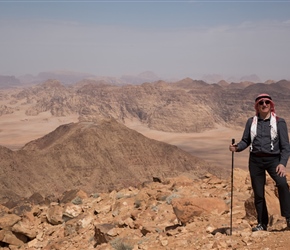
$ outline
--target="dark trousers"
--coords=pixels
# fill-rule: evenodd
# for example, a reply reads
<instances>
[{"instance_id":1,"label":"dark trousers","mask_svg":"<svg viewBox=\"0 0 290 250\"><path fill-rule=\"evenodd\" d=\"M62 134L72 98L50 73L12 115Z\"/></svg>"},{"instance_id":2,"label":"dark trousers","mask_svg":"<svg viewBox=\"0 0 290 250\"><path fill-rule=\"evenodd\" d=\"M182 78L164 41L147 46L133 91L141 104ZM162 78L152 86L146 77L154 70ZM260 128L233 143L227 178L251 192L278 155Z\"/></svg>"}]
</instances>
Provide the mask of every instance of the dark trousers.
<instances>
[{"instance_id":1,"label":"dark trousers","mask_svg":"<svg viewBox=\"0 0 290 250\"><path fill-rule=\"evenodd\" d=\"M268 173L275 182L278 189L281 215L286 218L290 217L290 196L289 187L287 183L286 177L282 177L278 176L276 172L276 168L279 164L279 156L269 157L260 157L250 153L249 164L249 169L254 196L255 207L257 212L257 222L266 225L268 224L268 214L265 197L266 170Z\"/></svg>"}]
</instances>

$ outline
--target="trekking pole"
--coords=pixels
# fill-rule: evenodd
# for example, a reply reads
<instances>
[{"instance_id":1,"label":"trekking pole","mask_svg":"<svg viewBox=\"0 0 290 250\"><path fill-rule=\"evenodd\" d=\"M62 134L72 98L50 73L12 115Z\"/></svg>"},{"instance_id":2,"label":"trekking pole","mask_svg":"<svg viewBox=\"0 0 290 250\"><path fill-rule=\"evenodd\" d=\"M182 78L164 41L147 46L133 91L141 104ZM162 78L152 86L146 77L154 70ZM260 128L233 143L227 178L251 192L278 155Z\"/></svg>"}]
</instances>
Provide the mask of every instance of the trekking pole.
<instances>
[{"instance_id":1,"label":"trekking pole","mask_svg":"<svg viewBox=\"0 0 290 250\"><path fill-rule=\"evenodd\" d=\"M232 162L231 177L231 202L230 217L230 235L232 235L232 218L233 202L233 180L234 164L234 151L232 151ZM235 144L235 139L232 139L232 145Z\"/></svg>"}]
</instances>

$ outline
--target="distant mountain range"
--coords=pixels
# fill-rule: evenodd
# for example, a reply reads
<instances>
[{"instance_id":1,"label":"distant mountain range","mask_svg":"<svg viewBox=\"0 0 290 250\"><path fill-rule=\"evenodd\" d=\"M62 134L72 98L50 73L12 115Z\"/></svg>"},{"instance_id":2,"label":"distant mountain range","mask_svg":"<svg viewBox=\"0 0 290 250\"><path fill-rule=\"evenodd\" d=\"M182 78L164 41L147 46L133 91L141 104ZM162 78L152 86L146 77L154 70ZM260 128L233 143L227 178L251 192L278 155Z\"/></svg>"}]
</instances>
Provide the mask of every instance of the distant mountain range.
<instances>
[{"instance_id":1,"label":"distant mountain range","mask_svg":"<svg viewBox=\"0 0 290 250\"><path fill-rule=\"evenodd\" d=\"M103 76L99 76L91 74L69 71L51 71L49 72L41 72L36 76L29 74L23 75L19 77L3 75L0 75L0 88L14 87L18 86L22 86L40 83L47 80L52 79L59 80L62 84L66 85L75 84L75 83L85 79L98 81L102 80L106 82L112 84L117 85L134 84L132 85L141 84L147 82L154 82L159 80L170 81L176 81L181 79L167 79L160 77L153 72L149 71L143 72L137 75L123 75L120 77ZM224 80L230 83L233 82L240 82L249 81L255 83L261 82L260 78L256 74L240 77L242 78L236 78L232 77L225 79L222 75L214 74L203 75L200 80L202 80L207 83L217 83L222 80Z\"/></svg>"},{"instance_id":2,"label":"distant mountain range","mask_svg":"<svg viewBox=\"0 0 290 250\"><path fill-rule=\"evenodd\" d=\"M82 73L67 71L54 71L52 72L42 72L35 76L28 74L21 76L17 78L13 76L0 75L0 88L13 87L18 86L29 85L39 83L51 79L55 79L60 81L63 85L75 84L75 83L85 79L90 80L95 80L99 81L102 80L108 83L116 85L133 84L141 84L145 82L153 82L162 79L156 75L152 72L149 71L143 72L137 75L124 75L120 77L102 76L97 76L92 74Z\"/></svg>"},{"instance_id":3,"label":"distant mountain range","mask_svg":"<svg viewBox=\"0 0 290 250\"><path fill-rule=\"evenodd\" d=\"M55 117L67 116L71 114L77 114L80 121L97 121L101 119L112 117L123 123L128 119L135 119L152 129L169 132L200 132L215 128L217 124L225 126L244 126L245 119L253 114L253 101L260 92L267 92L273 97L279 115L290 121L289 107L290 103L290 81L282 80L277 82L255 83L247 81L238 83L229 83L222 81L215 84L209 84L203 81L187 78L174 82L159 81L135 85L115 85L102 80L82 80L72 85L64 85L58 80L49 80L32 86L16 89L13 94L4 95L14 105L0 105L0 115L12 113L18 109L17 105L21 105L27 116L36 116L41 113L49 111Z\"/></svg>"}]
</instances>

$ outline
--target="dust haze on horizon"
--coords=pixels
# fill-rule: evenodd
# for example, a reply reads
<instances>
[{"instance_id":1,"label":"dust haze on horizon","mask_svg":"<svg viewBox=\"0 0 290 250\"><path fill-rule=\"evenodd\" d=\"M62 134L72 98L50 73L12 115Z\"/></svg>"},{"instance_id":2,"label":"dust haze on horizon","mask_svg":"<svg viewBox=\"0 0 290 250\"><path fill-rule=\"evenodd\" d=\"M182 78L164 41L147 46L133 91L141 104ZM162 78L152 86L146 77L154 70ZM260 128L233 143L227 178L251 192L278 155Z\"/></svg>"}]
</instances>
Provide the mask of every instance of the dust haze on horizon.
<instances>
[{"instance_id":1,"label":"dust haze on horizon","mask_svg":"<svg viewBox=\"0 0 290 250\"><path fill-rule=\"evenodd\" d=\"M228 78L255 74L263 81L270 79L275 80L290 79L290 1L162 1L109 1L54 1L50 0L26 1L0 1L0 56L0 75L11 75L20 76L26 74L36 75L40 72L62 70L88 73L96 75L107 76L136 75L145 71L151 71L160 77L171 78L191 77L196 79L206 75L216 74Z\"/></svg>"}]
</instances>

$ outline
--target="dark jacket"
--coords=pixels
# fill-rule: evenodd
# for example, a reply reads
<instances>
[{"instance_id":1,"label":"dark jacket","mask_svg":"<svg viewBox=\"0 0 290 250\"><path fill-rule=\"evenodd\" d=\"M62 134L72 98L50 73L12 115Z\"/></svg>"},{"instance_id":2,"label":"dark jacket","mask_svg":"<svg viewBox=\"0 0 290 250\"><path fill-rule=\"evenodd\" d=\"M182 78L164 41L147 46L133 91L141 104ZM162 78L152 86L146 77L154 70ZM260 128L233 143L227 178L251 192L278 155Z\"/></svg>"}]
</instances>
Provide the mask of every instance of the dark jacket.
<instances>
[{"instance_id":1,"label":"dark jacket","mask_svg":"<svg viewBox=\"0 0 290 250\"><path fill-rule=\"evenodd\" d=\"M280 164L282 164L286 167L290 153L289 139L287 125L283 118L277 117L277 130L278 134L276 138L273 143L275 149L271 150L271 136L270 129L271 131L270 122L270 118L265 120L258 118L257 129L257 134L252 143L252 153L256 154L263 153L276 155L280 155ZM243 151L245 149L251 144L251 125L254 117L250 117L247 121L241 141L237 145L237 152Z\"/></svg>"}]
</instances>

